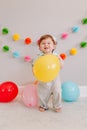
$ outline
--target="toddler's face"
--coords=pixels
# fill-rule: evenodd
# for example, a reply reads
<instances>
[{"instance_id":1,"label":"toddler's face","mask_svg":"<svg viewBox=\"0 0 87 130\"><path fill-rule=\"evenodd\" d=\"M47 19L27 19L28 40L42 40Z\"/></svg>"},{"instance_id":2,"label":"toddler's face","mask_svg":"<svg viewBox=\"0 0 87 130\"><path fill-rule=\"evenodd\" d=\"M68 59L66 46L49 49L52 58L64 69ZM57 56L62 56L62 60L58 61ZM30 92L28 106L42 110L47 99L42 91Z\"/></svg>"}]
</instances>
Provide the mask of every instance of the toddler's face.
<instances>
[{"instance_id":1,"label":"toddler's face","mask_svg":"<svg viewBox=\"0 0 87 130\"><path fill-rule=\"evenodd\" d=\"M51 39L52 38L49 38L42 40L39 47L40 51L41 51L46 54L48 54L52 53L52 52L55 48L56 45L55 45Z\"/></svg>"}]
</instances>

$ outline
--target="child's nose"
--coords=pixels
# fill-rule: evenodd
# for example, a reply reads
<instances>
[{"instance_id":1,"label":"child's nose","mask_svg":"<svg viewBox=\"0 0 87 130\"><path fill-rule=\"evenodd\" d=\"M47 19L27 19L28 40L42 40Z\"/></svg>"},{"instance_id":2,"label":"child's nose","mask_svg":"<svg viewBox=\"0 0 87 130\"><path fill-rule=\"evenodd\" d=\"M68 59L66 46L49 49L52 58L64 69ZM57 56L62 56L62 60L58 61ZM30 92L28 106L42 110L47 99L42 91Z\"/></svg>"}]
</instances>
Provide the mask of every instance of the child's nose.
<instances>
[{"instance_id":1,"label":"child's nose","mask_svg":"<svg viewBox=\"0 0 87 130\"><path fill-rule=\"evenodd\" d=\"M48 43L45 43L46 46L48 46Z\"/></svg>"}]
</instances>

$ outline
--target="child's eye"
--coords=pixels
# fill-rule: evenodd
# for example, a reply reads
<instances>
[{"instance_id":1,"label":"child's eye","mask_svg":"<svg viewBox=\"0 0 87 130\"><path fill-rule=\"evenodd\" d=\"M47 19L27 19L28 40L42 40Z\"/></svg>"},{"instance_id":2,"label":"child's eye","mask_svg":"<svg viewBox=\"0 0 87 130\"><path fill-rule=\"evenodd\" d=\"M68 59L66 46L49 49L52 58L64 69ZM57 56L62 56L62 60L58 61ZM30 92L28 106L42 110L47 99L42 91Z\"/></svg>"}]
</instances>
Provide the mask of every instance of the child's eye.
<instances>
[{"instance_id":1,"label":"child's eye","mask_svg":"<svg viewBox=\"0 0 87 130\"><path fill-rule=\"evenodd\" d=\"M45 45L44 41L42 44L43 45Z\"/></svg>"},{"instance_id":2,"label":"child's eye","mask_svg":"<svg viewBox=\"0 0 87 130\"><path fill-rule=\"evenodd\" d=\"M50 42L47 43L50 44Z\"/></svg>"}]
</instances>

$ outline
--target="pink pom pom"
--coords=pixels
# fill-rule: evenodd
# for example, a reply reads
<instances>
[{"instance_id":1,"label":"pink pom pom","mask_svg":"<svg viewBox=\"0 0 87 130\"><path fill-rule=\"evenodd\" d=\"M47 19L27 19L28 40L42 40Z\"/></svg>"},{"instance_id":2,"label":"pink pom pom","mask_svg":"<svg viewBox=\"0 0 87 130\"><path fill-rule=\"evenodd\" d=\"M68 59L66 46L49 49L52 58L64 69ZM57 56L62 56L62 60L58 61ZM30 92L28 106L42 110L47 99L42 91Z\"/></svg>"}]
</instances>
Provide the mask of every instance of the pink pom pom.
<instances>
[{"instance_id":1,"label":"pink pom pom","mask_svg":"<svg viewBox=\"0 0 87 130\"><path fill-rule=\"evenodd\" d=\"M26 62L30 62L32 60L30 56L25 56L24 59Z\"/></svg>"},{"instance_id":2,"label":"pink pom pom","mask_svg":"<svg viewBox=\"0 0 87 130\"><path fill-rule=\"evenodd\" d=\"M66 39L68 37L68 33L63 33L61 36L62 39Z\"/></svg>"}]
</instances>

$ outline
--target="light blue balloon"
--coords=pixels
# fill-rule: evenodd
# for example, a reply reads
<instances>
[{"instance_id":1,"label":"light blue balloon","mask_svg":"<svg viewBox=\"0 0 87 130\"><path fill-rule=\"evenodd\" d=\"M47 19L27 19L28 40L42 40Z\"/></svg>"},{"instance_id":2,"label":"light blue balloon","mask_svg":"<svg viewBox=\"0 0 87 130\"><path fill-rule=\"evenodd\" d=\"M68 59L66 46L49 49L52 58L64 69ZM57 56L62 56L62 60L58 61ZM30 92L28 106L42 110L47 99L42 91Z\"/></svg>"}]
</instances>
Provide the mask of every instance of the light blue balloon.
<instances>
[{"instance_id":1,"label":"light blue balloon","mask_svg":"<svg viewBox=\"0 0 87 130\"><path fill-rule=\"evenodd\" d=\"M62 84L62 99L67 102L72 102L76 101L79 97L80 95L80 91L78 85L76 83L69 81L65 82Z\"/></svg>"}]
</instances>

